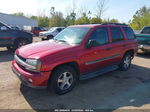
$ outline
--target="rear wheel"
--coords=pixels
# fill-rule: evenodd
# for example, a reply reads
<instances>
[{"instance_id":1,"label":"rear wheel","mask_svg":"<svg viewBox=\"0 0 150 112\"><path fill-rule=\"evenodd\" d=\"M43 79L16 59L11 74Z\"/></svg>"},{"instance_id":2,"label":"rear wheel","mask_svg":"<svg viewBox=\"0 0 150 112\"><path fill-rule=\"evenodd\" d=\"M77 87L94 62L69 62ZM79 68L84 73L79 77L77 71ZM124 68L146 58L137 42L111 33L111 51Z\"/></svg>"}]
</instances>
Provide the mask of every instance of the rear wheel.
<instances>
[{"instance_id":1,"label":"rear wheel","mask_svg":"<svg viewBox=\"0 0 150 112\"><path fill-rule=\"evenodd\" d=\"M75 70L71 67L67 65L66 65L59 67L53 72L51 80L49 84L49 87L57 94L61 95L67 93L73 89L76 83L77 79L77 75Z\"/></svg>"},{"instance_id":2,"label":"rear wheel","mask_svg":"<svg viewBox=\"0 0 150 112\"><path fill-rule=\"evenodd\" d=\"M132 57L131 53L126 53L122 60L120 66L119 64L120 70L125 71L126 71L130 68Z\"/></svg>"}]
</instances>

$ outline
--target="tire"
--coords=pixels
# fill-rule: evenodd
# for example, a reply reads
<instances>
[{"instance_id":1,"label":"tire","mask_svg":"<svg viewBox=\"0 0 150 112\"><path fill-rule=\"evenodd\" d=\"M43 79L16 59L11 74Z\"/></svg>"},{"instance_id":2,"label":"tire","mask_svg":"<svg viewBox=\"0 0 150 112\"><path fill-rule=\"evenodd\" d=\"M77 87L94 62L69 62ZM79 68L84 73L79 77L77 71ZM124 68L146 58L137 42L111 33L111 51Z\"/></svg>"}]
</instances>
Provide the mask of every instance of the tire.
<instances>
[{"instance_id":1,"label":"tire","mask_svg":"<svg viewBox=\"0 0 150 112\"><path fill-rule=\"evenodd\" d=\"M27 44L27 40L23 39L20 39L16 41L15 44L16 48L18 48Z\"/></svg>"},{"instance_id":2,"label":"tire","mask_svg":"<svg viewBox=\"0 0 150 112\"><path fill-rule=\"evenodd\" d=\"M43 41L47 39L42 38L41 40Z\"/></svg>"},{"instance_id":3,"label":"tire","mask_svg":"<svg viewBox=\"0 0 150 112\"><path fill-rule=\"evenodd\" d=\"M57 94L60 95L64 94L69 92L74 88L77 81L77 74L75 70L70 66L66 65L62 66L61 66L56 69L52 74L51 80L50 81L48 87L50 89Z\"/></svg>"},{"instance_id":4,"label":"tire","mask_svg":"<svg viewBox=\"0 0 150 112\"><path fill-rule=\"evenodd\" d=\"M52 35L48 35L47 38L47 40L52 39L53 39L54 36Z\"/></svg>"},{"instance_id":5,"label":"tire","mask_svg":"<svg viewBox=\"0 0 150 112\"><path fill-rule=\"evenodd\" d=\"M22 46L27 44L28 43L27 40L23 39L19 39L15 41L14 46L10 46L6 48L9 50L13 50L13 51Z\"/></svg>"},{"instance_id":6,"label":"tire","mask_svg":"<svg viewBox=\"0 0 150 112\"><path fill-rule=\"evenodd\" d=\"M126 53L123 58L119 66L120 70L123 71L127 71L130 67L131 65L132 57L131 53Z\"/></svg>"}]
</instances>

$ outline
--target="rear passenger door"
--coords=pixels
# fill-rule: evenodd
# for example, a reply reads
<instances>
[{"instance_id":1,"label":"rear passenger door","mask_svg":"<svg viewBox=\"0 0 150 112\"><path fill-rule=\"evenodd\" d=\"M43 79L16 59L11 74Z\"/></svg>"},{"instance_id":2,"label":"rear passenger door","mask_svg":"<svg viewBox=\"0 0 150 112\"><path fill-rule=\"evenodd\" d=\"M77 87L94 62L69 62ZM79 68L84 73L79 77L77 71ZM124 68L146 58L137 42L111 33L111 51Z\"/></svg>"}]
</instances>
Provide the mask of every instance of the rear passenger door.
<instances>
[{"instance_id":1,"label":"rear passenger door","mask_svg":"<svg viewBox=\"0 0 150 112\"><path fill-rule=\"evenodd\" d=\"M111 52L112 56L111 63L117 63L121 61L122 57L123 50L125 45L125 38L122 31L120 27L115 27L111 26L110 28L111 38Z\"/></svg>"}]
</instances>

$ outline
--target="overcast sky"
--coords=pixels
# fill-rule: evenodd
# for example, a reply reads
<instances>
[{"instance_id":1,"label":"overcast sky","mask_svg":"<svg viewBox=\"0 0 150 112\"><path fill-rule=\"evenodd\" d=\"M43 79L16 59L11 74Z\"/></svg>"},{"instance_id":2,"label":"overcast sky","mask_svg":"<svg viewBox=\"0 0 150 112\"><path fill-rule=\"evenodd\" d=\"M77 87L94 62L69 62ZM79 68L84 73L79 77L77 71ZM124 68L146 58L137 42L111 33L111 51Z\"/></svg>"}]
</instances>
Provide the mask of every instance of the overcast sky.
<instances>
[{"instance_id":1,"label":"overcast sky","mask_svg":"<svg viewBox=\"0 0 150 112\"><path fill-rule=\"evenodd\" d=\"M32 15L36 15L43 14L43 10L45 10L46 15L49 15L50 8L53 6L54 6L56 11L61 11L66 14L68 12L69 12L72 5L72 0L1 0L0 7L0 12L11 14L9 13L23 12L26 14ZM108 0L107 5L107 9L103 16L103 18L111 18L109 19L115 18L119 20L121 22L128 22L133 16L138 9L145 5L148 7L150 7L150 0ZM77 8L80 9L81 7L85 7L85 9L87 9L91 10L93 15L94 15L94 11L96 6L97 0L74 0Z\"/></svg>"}]
</instances>

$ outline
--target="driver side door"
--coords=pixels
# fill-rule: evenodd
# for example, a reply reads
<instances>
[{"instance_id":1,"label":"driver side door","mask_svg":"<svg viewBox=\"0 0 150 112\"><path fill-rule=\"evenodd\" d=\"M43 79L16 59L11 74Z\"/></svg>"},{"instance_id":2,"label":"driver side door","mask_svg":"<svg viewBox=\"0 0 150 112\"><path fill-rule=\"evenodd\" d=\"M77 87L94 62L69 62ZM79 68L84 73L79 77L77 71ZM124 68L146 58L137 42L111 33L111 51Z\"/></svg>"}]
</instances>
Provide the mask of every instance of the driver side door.
<instances>
[{"instance_id":1,"label":"driver side door","mask_svg":"<svg viewBox=\"0 0 150 112\"><path fill-rule=\"evenodd\" d=\"M109 40L108 28L106 27L99 27L101 28L96 28L92 33L88 40L92 40L96 41L96 46L89 48L85 48L83 55L83 59L82 59L84 62L84 71L85 69L84 73L91 72L95 70L106 66L110 64L109 60L108 62L110 55L111 57L111 51L110 47Z\"/></svg>"}]
</instances>

